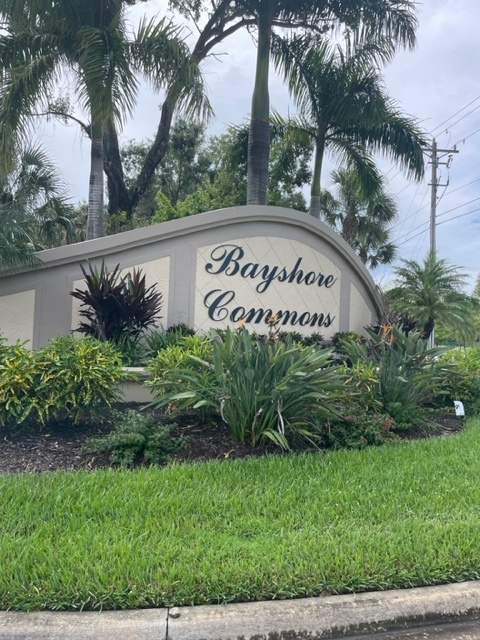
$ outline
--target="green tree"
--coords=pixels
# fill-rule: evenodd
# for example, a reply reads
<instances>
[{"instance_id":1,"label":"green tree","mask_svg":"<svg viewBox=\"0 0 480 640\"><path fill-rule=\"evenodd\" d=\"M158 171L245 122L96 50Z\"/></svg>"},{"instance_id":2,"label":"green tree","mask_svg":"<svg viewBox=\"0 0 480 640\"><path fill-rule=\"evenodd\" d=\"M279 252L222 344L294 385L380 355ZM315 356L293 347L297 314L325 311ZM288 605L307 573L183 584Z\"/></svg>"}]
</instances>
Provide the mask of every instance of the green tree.
<instances>
[{"instance_id":1,"label":"green tree","mask_svg":"<svg viewBox=\"0 0 480 640\"><path fill-rule=\"evenodd\" d=\"M337 230L361 258L364 263L372 267L393 262L395 255L395 247L389 240L389 226L397 215L397 209L395 201L385 191L382 179L375 191L366 193L358 174L353 168L343 168L332 173L332 181L336 189L336 196L327 190L322 193L322 215L326 222Z\"/></svg>"},{"instance_id":2,"label":"green tree","mask_svg":"<svg viewBox=\"0 0 480 640\"><path fill-rule=\"evenodd\" d=\"M45 153L38 147L33 147L24 150L16 160L16 164L10 173L0 178L0 270L38 264L38 260L35 256L35 251L60 244L74 242L77 238L77 228L74 209L68 205L64 187L55 168Z\"/></svg>"},{"instance_id":3,"label":"green tree","mask_svg":"<svg viewBox=\"0 0 480 640\"><path fill-rule=\"evenodd\" d=\"M210 162L209 170L204 175L203 183L194 191L178 202L172 211L172 202L162 190L157 197L157 214L154 220L158 222L175 217L182 217L216 209L241 205L245 203L247 187L248 126L232 127L223 135L210 137L205 146L204 155ZM287 141L277 136L273 128L271 134L272 139L269 170L271 187L269 193L268 204L306 211L306 203L301 188L310 181L311 175L309 160L312 149L310 141L306 140L306 146L298 141Z\"/></svg>"},{"instance_id":4,"label":"green tree","mask_svg":"<svg viewBox=\"0 0 480 640\"><path fill-rule=\"evenodd\" d=\"M110 214L120 211L126 212L128 219L132 216L138 204L148 189L158 167L167 153L173 119L181 107L188 116L201 115L203 105L200 91L190 91L188 101L185 97L184 79L180 73L168 86L162 103L160 118L152 143L147 150L139 170L136 174L135 180L127 186L124 176L117 129L114 123L110 123L105 132L104 142L105 150L105 162L104 166L107 177L108 193L109 197L108 210ZM211 52L221 42L240 29L251 26L254 22L245 18L243 10L235 6L232 0L169 0L168 4L169 8L180 13L194 23L198 32L198 38L191 48L190 60L193 65L199 65Z\"/></svg>"},{"instance_id":5,"label":"green tree","mask_svg":"<svg viewBox=\"0 0 480 640\"><path fill-rule=\"evenodd\" d=\"M57 109L57 103L51 108L50 96L63 72L73 77L76 100L90 119L87 124L74 117L91 140L91 166L89 186L87 239L103 236L104 148L104 134L112 127L119 126L132 111L135 105L140 73L149 78L156 89L173 84L182 86L178 90L179 99L188 99L193 90L198 100L198 88L201 84L198 67L192 63L186 47L179 38L177 29L164 20L157 23L142 21L136 33L131 38L125 17L125 5L135 4L135 0L36 0L26 3L22 0L0 0L0 14L3 20L0 38L0 78L3 86L0 95L0 150L3 161L13 155L17 140L25 137L32 116L39 113L72 117L69 113Z\"/></svg>"},{"instance_id":6,"label":"green tree","mask_svg":"<svg viewBox=\"0 0 480 640\"><path fill-rule=\"evenodd\" d=\"M386 35L391 41L413 46L415 39L416 18L414 12L414 3L410 0L372 0L367 3L363 0L349 0L345 2L337 0L235 0L234 6L242 9L246 19L255 19L257 34L257 56L249 136L248 173L248 183L247 204L267 204L269 145L269 116L270 108L268 82L273 27L290 29L298 28L323 34L333 25L343 25L348 29L356 30L366 37Z\"/></svg>"},{"instance_id":7,"label":"green tree","mask_svg":"<svg viewBox=\"0 0 480 640\"><path fill-rule=\"evenodd\" d=\"M421 332L424 339L429 339L437 322L441 322L455 325L464 338L471 336L474 331L472 312L472 302L469 296L461 291L467 282L466 274L460 271L459 267L454 266L439 258L434 252L430 252L422 264L412 260L403 260L403 265L394 270L397 277L397 285L387 293L393 310L400 315L407 315L413 318Z\"/></svg>"},{"instance_id":8,"label":"green tree","mask_svg":"<svg viewBox=\"0 0 480 640\"><path fill-rule=\"evenodd\" d=\"M205 135L205 124L196 121L178 118L172 126L168 148L162 161L157 168L147 189L135 209L133 214L138 221L149 221L153 216L157 208L156 199L158 192L162 192L172 207L208 181L213 160L211 146L207 147ZM127 187L134 185L153 141L147 140L140 142L133 140L121 148L121 153Z\"/></svg>"},{"instance_id":9,"label":"green tree","mask_svg":"<svg viewBox=\"0 0 480 640\"><path fill-rule=\"evenodd\" d=\"M275 125L291 135L312 140L315 146L313 179L311 186L310 215L319 218L321 206L321 175L324 155L327 150L339 156L353 166L366 192L370 189L373 194L381 187L381 180L372 157L372 152L380 152L396 161L415 179L421 179L424 171L423 147L426 143L424 136L411 118L402 114L395 102L388 96L376 64L389 59L395 51L389 40L367 42L357 46L348 40L342 45L325 42L318 43L311 38L295 37L290 40L276 39L273 50L275 63L282 71L299 108L299 117L285 120L277 115L274 119Z\"/></svg>"}]
</instances>

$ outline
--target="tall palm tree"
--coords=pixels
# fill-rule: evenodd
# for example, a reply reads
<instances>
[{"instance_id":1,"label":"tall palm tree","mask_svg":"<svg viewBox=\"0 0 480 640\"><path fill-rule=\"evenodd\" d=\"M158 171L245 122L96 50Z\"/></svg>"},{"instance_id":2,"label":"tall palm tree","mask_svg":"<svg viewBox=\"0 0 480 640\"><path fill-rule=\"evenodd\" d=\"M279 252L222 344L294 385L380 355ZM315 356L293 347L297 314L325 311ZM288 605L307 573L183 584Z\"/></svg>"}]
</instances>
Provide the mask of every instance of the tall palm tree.
<instances>
[{"instance_id":1,"label":"tall palm tree","mask_svg":"<svg viewBox=\"0 0 480 640\"><path fill-rule=\"evenodd\" d=\"M257 55L254 88L253 92L249 138L248 175L247 204L266 204L267 195L269 146L269 112L270 108L268 87L270 54L273 28L277 27L290 29L295 28L314 31L323 35L332 25L343 25L350 29L358 29L366 37L385 35L393 42L410 46L414 46L416 21L413 0L340 0L233 0L233 7L242 9L246 19L255 18L257 33Z\"/></svg>"},{"instance_id":2,"label":"tall palm tree","mask_svg":"<svg viewBox=\"0 0 480 640\"><path fill-rule=\"evenodd\" d=\"M398 162L414 179L421 179L424 169L423 147L426 143L424 136L411 118L401 113L395 102L388 96L376 64L388 60L394 52L391 41L385 40L376 40L357 45L347 42L345 47L325 42L318 44L310 38L296 37L290 40L276 39L274 43L274 60L277 68L281 69L299 108L300 116L284 121L278 114L273 117L274 125L298 136L312 140L315 144L313 177L311 187L310 214L319 219L321 204L321 177L324 154L328 150L338 155L354 167L365 188L374 191L380 186L381 181L371 153L380 152Z\"/></svg>"},{"instance_id":3,"label":"tall palm tree","mask_svg":"<svg viewBox=\"0 0 480 640\"><path fill-rule=\"evenodd\" d=\"M0 0L0 12L3 30L0 38L0 155L3 159L12 157L17 140L24 138L30 121L39 105L48 113L48 102L57 82L64 72L71 81L80 106L87 113L90 120L85 127L91 141L91 165L89 185L87 239L103 236L103 185L104 131L114 123L121 124L134 108L139 84L139 74L145 75L156 89L181 82L184 96L202 83L198 66L191 61L186 46L179 38L178 30L165 20L156 23L143 21L133 37L129 32L125 18L125 4L134 4L134 0L32 0L28 4L21 0Z\"/></svg>"},{"instance_id":4,"label":"tall palm tree","mask_svg":"<svg viewBox=\"0 0 480 640\"><path fill-rule=\"evenodd\" d=\"M365 264L372 267L392 262L395 256L395 247L389 240L389 234L388 227L397 215L397 209L395 201L385 191L382 179L374 191L366 192L357 172L350 168L342 168L332 173L332 180L337 192L336 196L328 191L322 192L322 215L326 222L339 231L342 236L353 248Z\"/></svg>"},{"instance_id":5,"label":"tall palm tree","mask_svg":"<svg viewBox=\"0 0 480 640\"><path fill-rule=\"evenodd\" d=\"M38 264L34 251L60 244L73 242L78 238L72 208L67 202L64 187L59 178L58 173L45 153L38 147L31 147L23 151L17 159L16 167L7 175L0 178L0 270Z\"/></svg>"},{"instance_id":6,"label":"tall palm tree","mask_svg":"<svg viewBox=\"0 0 480 640\"><path fill-rule=\"evenodd\" d=\"M467 338L474 330L472 311L472 303L470 297L463 293L461 289L466 285L467 276L456 267L437 257L436 252L429 252L422 264L412 260L404 260L403 265L396 269L397 285L387 292L393 310L399 314L409 316L415 320L420 330L424 339L429 339L433 333L436 322L441 321L458 327L462 334Z\"/></svg>"}]
</instances>

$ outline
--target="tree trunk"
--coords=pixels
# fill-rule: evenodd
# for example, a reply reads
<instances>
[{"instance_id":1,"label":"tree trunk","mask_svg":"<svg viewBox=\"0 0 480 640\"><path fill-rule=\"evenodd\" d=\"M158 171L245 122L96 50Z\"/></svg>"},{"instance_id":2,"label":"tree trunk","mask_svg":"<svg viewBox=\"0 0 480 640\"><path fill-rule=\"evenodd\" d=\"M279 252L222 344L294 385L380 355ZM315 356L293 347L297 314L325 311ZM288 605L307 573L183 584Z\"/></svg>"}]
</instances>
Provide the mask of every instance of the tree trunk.
<instances>
[{"instance_id":1,"label":"tree trunk","mask_svg":"<svg viewBox=\"0 0 480 640\"><path fill-rule=\"evenodd\" d=\"M167 149L174 110L178 99L177 91L171 90L168 93L162 107L161 114L161 118L153 144L146 157L141 170L133 187L130 192L130 206L132 211L138 203L148 187L156 169L164 157Z\"/></svg>"},{"instance_id":2,"label":"tree trunk","mask_svg":"<svg viewBox=\"0 0 480 640\"><path fill-rule=\"evenodd\" d=\"M320 219L321 207L321 175L323 160L325 145L325 139L323 135L317 138L316 143L314 166L311 189L310 209L309 214L315 218Z\"/></svg>"},{"instance_id":3,"label":"tree trunk","mask_svg":"<svg viewBox=\"0 0 480 640\"><path fill-rule=\"evenodd\" d=\"M434 329L435 322L434 318L430 317L429 317L423 328L422 335L421 334L422 339L429 340L432 333Z\"/></svg>"},{"instance_id":4,"label":"tree trunk","mask_svg":"<svg viewBox=\"0 0 480 640\"><path fill-rule=\"evenodd\" d=\"M107 183L109 196L109 213L114 213L119 210L126 212L129 219L133 215L133 211L146 191L156 169L163 159L167 150L173 114L178 100L178 88L173 86L168 91L161 110L161 116L154 141L134 186L128 191L125 185L121 160L118 148L118 138L114 127L107 135L112 137L104 150L108 157L105 168L108 179ZM230 18L228 14L232 0L221 0L204 27L192 52L192 59L199 63L206 57L212 48L222 41L224 37L231 35L244 26L244 20L239 20L232 25L229 24ZM238 12L234 19L239 17Z\"/></svg>"},{"instance_id":5,"label":"tree trunk","mask_svg":"<svg viewBox=\"0 0 480 640\"><path fill-rule=\"evenodd\" d=\"M270 8L260 10L258 22L258 40L255 82L254 87L248 145L247 194L247 204L258 204L263 205L267 204L268 175L269 163L270 139L269 112L269 95L268 86L271 34L271 21Z\"/></svg>"},{"instance_id":6,"label":"tree trunk","mask_svg":"<svg viewBox=\"0 0 480 640\"><path fill-rule=\"evenodd\" d=\"M113 124L111 123L105 127L104 136L104 171L107 177L108 205L108 214L114 214L120 211L125 211L129 219L132 217L132 209L130 205L130 198L125 183L123 168L120 153L117 133Z\"/></svg>"},{"instance_id":7,"label":"tree trunk","mask_svg":"<svg viewBox=\"0 0 480 640\"><path fill-rule=\"evenodd\" d=\"M354 249L358 235L358 218L355 210L352 207L348 212L343 221L342 228L342 236L347 243Z\"/></svg>"},{"instance_id":8,"label":"tree trunk","mask_svg":"<svg viewBox=\"0 0 480 640\"><path fill-rule=\"evenodd\" d=\"M104 236L103 219L103 194L104 188L103 165L103 124L100 118L96 118L92 117L91 134L91 161L89 185L88 213L87 224L87 240L98 238Z\"/></svg>"}]
</instances>

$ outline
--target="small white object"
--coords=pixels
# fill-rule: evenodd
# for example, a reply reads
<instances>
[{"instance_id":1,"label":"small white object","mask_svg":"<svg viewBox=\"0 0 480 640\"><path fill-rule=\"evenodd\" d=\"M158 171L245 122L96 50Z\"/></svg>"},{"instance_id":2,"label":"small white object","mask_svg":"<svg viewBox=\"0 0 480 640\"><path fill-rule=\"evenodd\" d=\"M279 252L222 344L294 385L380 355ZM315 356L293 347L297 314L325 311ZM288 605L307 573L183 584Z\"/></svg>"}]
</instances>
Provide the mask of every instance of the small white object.
<instances>
[{"instance_id":1,"label":"small white object","mask_svg":"<svg viewBox=\"0 0 480 640\"><path fill-rule=\"evenodd\" d=\"M460 401L456 401L458 400L454 401L454 404L456 416L463 417L465 416L465 412L463 403Z\"/></svg>"}]
</instances>

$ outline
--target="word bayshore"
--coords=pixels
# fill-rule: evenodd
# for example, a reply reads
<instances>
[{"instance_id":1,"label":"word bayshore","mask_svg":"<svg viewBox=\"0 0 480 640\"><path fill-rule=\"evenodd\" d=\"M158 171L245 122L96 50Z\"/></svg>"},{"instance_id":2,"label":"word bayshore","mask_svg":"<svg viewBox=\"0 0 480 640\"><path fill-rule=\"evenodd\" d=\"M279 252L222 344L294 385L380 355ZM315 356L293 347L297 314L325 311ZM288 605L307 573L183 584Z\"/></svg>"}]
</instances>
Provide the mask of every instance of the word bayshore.
<instances>
[{"instance_id":1,"label":"word bayshore","mask_svg":"<svg viewBox=\"0 0 480 640\"><path fill-rule=\"evenodd\" d=\"M298 257L293 267L289 268L285 266L264 264L250 261L246 261L244 248L235 244L223 244L214 248L210 254L211 261L205 265L205 271L211 275L223 275L229 277L237 276L244 279L259 280L255 288L256 292L262 294L266 292L274 282L322 287L329 290L338 280L333 274L325 274L320 271L302 269L303 257ZM244 321L252 324L269 323L273 317L283 325L290 324L294 326L329 327L336 317L331 312L319 311L300 311L284 309L274 309L267 307L255 307L247 308L242 305L238 305L235 300L236 294L234 290L213 289L204 294L204 304L208 311L208 316L211 320L216 322L228 320L232 322Z\"/></svg>"}]
</instances>

